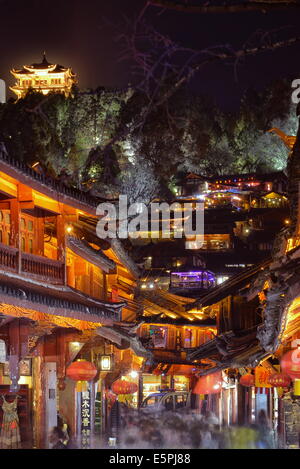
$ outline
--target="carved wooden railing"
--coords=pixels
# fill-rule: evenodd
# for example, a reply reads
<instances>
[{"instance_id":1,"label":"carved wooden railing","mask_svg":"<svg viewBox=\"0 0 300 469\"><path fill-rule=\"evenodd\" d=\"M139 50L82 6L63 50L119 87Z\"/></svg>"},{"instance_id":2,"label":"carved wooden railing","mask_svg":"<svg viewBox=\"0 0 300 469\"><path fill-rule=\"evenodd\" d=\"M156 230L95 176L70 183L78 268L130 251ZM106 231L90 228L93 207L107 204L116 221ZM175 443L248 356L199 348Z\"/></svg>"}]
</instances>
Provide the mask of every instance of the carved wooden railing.
<instances>
[{"instance_id":1,"label":"carved wooden railing","mask_svg":"<svg viewBox=\"0 0 300 469\"><path fill-rule=\"evenodd\" d=\"M48 282L62 284L64 283L64 265L62 262L54 260L41 256L21 252L21 258L19 263L19 250L13 247L4 245L5 244L0 243L0 269L9 270L21 274L29 274L30 276L39 277Z\"/></svg>"},{"instance_id":2,"label":"carved wooden railing","mask_svg":"<svg viewBox=\"0 0 300 469\"><path fill-rule=\"evenodd\" d=\"M15 248L4 245L0 242L0 268L3 267L7 268L11 270L16 271L18 267L18 250Z\"/></svg>"},{"instance_id":3,"label":"carved wooden railing","mask_svg":"<svg viewBox=\"0 0 300 469\"><path fill-rule=\"evenodd\" d=\"M50 281L57 281L62 284L64 280L64 264L58 261L35 255L26 253L22 253L21 258L21 271L24 272L35 275L40 276L49 280Z\"/></svg>"}]
</instances>

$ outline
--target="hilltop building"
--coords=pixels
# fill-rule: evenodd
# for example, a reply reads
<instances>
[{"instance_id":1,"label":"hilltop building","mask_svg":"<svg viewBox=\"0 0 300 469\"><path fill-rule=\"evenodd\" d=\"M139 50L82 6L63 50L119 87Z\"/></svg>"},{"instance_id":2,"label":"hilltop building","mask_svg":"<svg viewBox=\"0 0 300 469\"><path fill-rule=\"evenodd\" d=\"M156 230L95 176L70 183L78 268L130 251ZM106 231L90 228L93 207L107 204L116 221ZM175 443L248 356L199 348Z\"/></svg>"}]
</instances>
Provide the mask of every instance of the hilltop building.
<instances>
[{"instance_id":1,"label":"hilltop building","mask_svg":"<svg viewBox=\"0 0 300 469\"><path fill-rule=\"evenodd\" d=\"M17 95L18 99L23 98L30 89L40 92L46 95L51 92L63 93L66 97L70 94L72 87L76 82L76 76L71 68L67 68L61 65L49 63L44 52L42 63L34 63L30 65L25 65L20 69L12 69L11 73L16 79L15 85L9 88Z\"/></svg>"}]
</instances>

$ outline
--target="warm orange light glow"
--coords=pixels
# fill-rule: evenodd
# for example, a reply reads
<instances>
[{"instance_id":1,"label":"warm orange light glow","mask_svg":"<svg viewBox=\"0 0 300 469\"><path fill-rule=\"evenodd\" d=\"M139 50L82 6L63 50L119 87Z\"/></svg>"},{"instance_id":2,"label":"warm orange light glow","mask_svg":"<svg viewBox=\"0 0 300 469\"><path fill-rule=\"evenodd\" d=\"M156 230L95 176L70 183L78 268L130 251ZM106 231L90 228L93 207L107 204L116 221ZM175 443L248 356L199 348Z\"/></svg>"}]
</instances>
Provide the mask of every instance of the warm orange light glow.
<instances>
[{"instance_id":1,"label":"warm orange light glow","mask_svg":"<svg viewBox=\"0 0 300 469\"><path fill-rule=\"evenodd\" d=\"M22 69L18 70L12 69L11 74L16 78L16 82L14 86L9 88L17 95L18 99L23 98L30 88L31 89L38 91L45 95L51 92L57 92L65 94L65 96L69 96L73 85L76 83L75 75L70 68L65 68L61 65L48 63L44 53L43 61L40 64L24 65Z\"/></svg>"},{"instance_id":2,"label":"warm orange light glow","mask_svg":"<svg viewBox=\"0 0 300 469\"><path fill-rule=\"evenodd\" d=\"M294 238L289 238L287 241L286 252L288 252L293 249L299 246L300 244L300 237L292 237Z\"/></svg>"},{"instance_id":3,"label":"warm orange light glow","mask_svg":"<svg viewBox=\"0 0 300 469\"><path fill-rule=\"evenodd\" d=\"M62 327L71 328L75 328L79 330L86 330L90 329L92 330L101 327L101 323L94 323L86 321L71 318L48 314L33 310L25 308L2 303L0 303L0 306L2 314L15 317L22 317L34 320L35 321L41 321L45 324L46 323L53 324Z\"/></svg>"}]
</instances>

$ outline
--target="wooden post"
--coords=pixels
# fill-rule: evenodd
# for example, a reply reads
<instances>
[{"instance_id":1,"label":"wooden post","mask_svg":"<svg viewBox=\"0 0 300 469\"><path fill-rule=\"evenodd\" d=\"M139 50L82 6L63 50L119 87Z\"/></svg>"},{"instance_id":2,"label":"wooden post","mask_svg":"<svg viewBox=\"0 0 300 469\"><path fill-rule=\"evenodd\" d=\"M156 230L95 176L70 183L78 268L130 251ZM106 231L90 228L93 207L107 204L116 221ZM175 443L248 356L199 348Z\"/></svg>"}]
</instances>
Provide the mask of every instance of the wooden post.
<instances>
[{"instance_id":1,"label":"wooden post","mask_svg":"<svg viewBox=\"0 0 300 469\"><path fill-rule=\"evenodd\" d=\"M14 247L18 249L18 273L22 272L21 271L21 244L20 221L20 204L18 200L16 199L10 200L11 230L9 244Z\"/></svg>"},{"instance_id":2,"label":"wooden post","mask_svg":"<svg viewBox=\"0 0 300 469\"><path fill-rule=\"evenodd\" d=\"M43 368L44 364L44 352L43 341L37 345L37 357L33 361L33 373L34 387L33 385L34 401L35 410L34 417L34 438L35 446L39 449L45 448L46 443L45 420L45 404L44 400L45 388L45 384Z\"/></svg>"},{"instance_id":3,"label":"wooden post","mask_svg":"<svg viewBox=\"0 0 300 469\"><path fill-rule=\"evenodd\" d=\"M66 371L66 345L65 334L64 330L60 329L56 332L56 341L57 363L57 376L59 384L59 387L63 388L64 386L63 385L65 377Z\"/></svg>"},{"instance_id":4,"label":"wooden post","mask_svg":"<svg viewBox=\"0 0 300 469\"><path fill-rule=\"evenodd\" d=\"M71 259L71 263L70 261L68 266L67 264L67 283L70 287L74 288L76 287L75 278L75 263L74 259Z\"/></svg>"},{"instance_id":5,"label":"wooden post","mask_svg":"<svg viewBox=\"0 0 300 469\"><path fill-rule=\"evenodd\" d=\"M245 389L242 385L238 385L237 392L237 402L238 414L237 418L238 422L237 421L238 425L245 425L246 421L247 421L246 404L245 393Z\"/></svg>"},{"instance_id":6,"label":"wooden post","mask_svg":"<svg viewBox=\"0 0 300 469\"><path fill-rule=\"evenodd\" d=\"M143 374L141 373L139 373L138 378L138 407L139 409L143 401Z\"/></svg>"},{"instance_id":7,"label":"wooden post","mask_svg":"<svg viewBox=\"0 0 300 469\"><path fill-rule=\"evenodd\" d=\"M103 270L102 272L103 286L103 290L101 295L101 299L103 299L105 301L110 301L110 299L108 293L108 288L107 275Z\"/></svg>"},{"instance_id":8,"label":"wooden post","mask_svg":"<svg viewBox=\"0 0 300 469\"><path fill-rule=\"evenodd\" d=\"M20 350L21 347L20 342L20 320L18 319L11 322L8 327L9 329L9 366L11 383L10 387L12 392L17 392L19 388L18 382L20 377L19 372Z\"/></svg>"},{"instance_id":9,"label":"wooden post","mask_svg":"<svg viewBox=\"0 0 300 469\"><path fill-rule=\"evenodd\" d=\"M63 263L64 265L64 275L63 282L65 286L67 282L66 265L66 245L65 224L65 219L64 215L57 215L57 222L56 226L57 230L57 259Z\"/></svg>"},{"instance_id":10,"label":"wooden post","mask_svg":"<svg viewBox=\"0 0 300 469\"><path fill-rule=\"evenodd\" d=\"M38 217L36 221L37 232L37 236L35 236L35 244L34 249L36 249L37 254L41 256L44 256L44 225L45 225L43 217Z\"/></svg>"}]
</instances>

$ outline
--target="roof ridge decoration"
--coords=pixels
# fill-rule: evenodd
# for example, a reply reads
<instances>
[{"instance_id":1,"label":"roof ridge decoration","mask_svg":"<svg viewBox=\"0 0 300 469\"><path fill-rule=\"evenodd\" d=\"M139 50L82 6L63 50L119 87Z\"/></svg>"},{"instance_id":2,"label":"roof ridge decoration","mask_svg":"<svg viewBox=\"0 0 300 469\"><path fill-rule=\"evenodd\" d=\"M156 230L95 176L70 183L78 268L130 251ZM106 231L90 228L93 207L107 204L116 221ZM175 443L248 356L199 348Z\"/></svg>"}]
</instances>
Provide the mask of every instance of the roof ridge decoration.
<instances>
[{"instance_id":1,"label":"roof ridge decoration","mask_svg":"<svg viewBox=\"0 0 300 469\"><path fill-rule=\"evenodd\" d=\"M57 64L58 63L53 64L49 62L48 61L46 57L46 52L44 51L42 56L43 60L39 63L33 63L29 65L23 65L23 69L12 69L12 72L18 74L26 72L34 73L34 71L39 70L43 70L48 72L52 72L58 67L63 71L67 71L67 68L61 65Z\"/></svg>"},{"instance_id":2,"label":"roof ridge decoration","mask_svg":"<svg viewBox=\"0 0 300 469\"><path fill-rule=\"evenodd\" d=\"M127 304L124 302L112 303L88 297L69 287L69 291L75 294L74 300L60 298L54 294L34 291L29 288L19 288L7 283L0 281L0 293L2 297L8 296L14 298L13 304L27 308L27 304L31 307L35 304L40 311L40 308L47 308L47 314L54 314L59 316L66 317L93 322L120 321L121 317L121 310ZM60 309L64 312L71 311L67 314L58 314ZM88 303L86 305L84 301ZM77 293L78 298L76 298Z\"/></svg>"}]
</instances>

